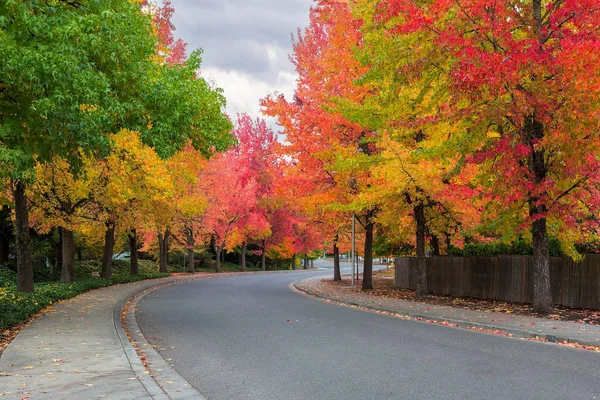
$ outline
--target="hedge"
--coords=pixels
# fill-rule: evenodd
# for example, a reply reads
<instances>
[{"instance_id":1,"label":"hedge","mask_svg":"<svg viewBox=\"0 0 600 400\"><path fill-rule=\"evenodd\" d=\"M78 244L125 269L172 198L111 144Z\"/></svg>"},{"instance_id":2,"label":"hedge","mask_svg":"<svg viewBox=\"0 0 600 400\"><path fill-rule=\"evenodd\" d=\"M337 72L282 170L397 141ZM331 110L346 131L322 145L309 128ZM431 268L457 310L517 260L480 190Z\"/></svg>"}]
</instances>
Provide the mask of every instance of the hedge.
<instances>
[{"instance_id":1,"label":"hedge","mask_svg":"<svg viewBox=\"0 0 600 400\"><path fill-rule=\"evenodd\" d=\"M87 291L112 285L165 277L170 275L157 273L149 274L142 274L137 276L121 275L114 276L110 279L94 278L89 278L68 284L53 283L39 283L35 285L35 291L31 293L20 293L16 291L14 272L0 266L0 331L26 321L46 307L58 301L68 299Z\"/></svg>"}]
</instances>

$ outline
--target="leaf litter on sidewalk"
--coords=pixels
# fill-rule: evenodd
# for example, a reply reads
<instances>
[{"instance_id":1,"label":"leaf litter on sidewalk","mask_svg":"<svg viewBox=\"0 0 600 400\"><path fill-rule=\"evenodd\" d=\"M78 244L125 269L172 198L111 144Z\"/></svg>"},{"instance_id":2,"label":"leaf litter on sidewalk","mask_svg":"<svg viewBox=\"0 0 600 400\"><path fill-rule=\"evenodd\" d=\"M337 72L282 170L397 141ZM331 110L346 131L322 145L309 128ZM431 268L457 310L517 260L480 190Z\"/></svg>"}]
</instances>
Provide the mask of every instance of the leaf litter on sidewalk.
<instances>
[{"instance_id":1,"label":"leaf litter on sidewalk","mask_svg":"<svg viewBox=\"0 0 600 400\"><path fill-rule=\"evenodd\" d=\"M330 279L321 279L327 288L334 290L342 290L349 293L361 293L371 296L376 299L394 299L448 307L462 308L476 311L501 313L548 319L558 321L575 322L581 324L600 325L600 310L571 308L562 306L556 306L552 314L541 314L533 312L532 305L471 298L459 298L447 296L429 296L424 299L417 298L415 291L395 287L393 282L390 278L374 276L373 281L373 289L365 291L361 289L362 279L356 280L354 288L350 287L351 283L350 279L345 279L341 282L337 282Z\"/></svg>"}]
</instances>

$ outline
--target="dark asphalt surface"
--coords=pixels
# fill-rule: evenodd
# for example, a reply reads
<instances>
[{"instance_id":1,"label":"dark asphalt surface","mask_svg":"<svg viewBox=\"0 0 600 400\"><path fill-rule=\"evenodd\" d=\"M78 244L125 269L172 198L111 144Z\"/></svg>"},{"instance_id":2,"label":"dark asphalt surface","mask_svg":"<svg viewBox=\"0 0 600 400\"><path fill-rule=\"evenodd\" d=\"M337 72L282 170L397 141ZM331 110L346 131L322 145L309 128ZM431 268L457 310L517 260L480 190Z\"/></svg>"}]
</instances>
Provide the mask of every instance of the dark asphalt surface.
<instances>
[{"instance_id":1,"label":"dark asphalt surface","mask_svg":"<svg viewBox=\"0 0 600 400\"><path fill-rule=\"evenodd\" d=\"M526 341L385 316L314 300L290 291L288 284L293 281L316 275L323 272L291 272L196 281L160 289L146 296L141 303L136 315L142 331L179 373L210 400L273 399L600 399L600 354L543 343Z\"/></svg>"}]
</instances>

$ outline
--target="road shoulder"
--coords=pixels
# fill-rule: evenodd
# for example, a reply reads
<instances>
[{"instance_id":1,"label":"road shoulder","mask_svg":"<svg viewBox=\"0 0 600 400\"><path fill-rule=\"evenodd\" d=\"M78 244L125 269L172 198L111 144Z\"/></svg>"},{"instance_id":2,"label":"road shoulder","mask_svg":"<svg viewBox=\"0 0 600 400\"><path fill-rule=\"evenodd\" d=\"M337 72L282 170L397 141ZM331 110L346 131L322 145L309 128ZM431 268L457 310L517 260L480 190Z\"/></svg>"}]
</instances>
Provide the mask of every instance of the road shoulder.
<instances>
[{"instance_id":1,"label":"road shoulder","mask_svg":"<svg viewBox=\"0 0 600 400\"><path fill-rule=\"evenodd\" d=\"M289 286L295 291L315 298L360 309L428 323L432 323L511 337L565 344L600 352L600 326L522 316L472 310L413 302L403 300L383 298L366 294L347 291L340 288L333 288L324 284L321 277L317 277L294 282Z\"/></svg>"}]
</instances>

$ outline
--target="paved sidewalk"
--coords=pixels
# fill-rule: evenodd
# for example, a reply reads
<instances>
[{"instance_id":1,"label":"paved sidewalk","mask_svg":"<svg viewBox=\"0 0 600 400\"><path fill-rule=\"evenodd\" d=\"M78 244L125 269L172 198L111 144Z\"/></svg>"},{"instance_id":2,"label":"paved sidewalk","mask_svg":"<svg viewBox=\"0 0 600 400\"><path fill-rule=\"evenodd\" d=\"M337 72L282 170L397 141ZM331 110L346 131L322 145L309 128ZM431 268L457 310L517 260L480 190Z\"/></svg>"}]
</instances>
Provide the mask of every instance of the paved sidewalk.
<instances>
[{"instance_id":1,"label":"paved sidewalk","mask_svg":"<svg viewBox=\"0 0 600 400\"><path fill-rule=\"evenodd\" d=\"M391 299L372 296L326 285L321 282L322 277L304 279L294 283L295 288L310 295L347 304L353 306L397 314L426 322L446 323L463 328L479 329L496 333L503 333L511 336L525 338L538 338L552 342L565 341L586 346L600 347L600 326L559 321L509 314L479 311L467 309L433 305L396 299Z\"/></svg>"},{"instance_id":2,"label":"paved sidewalk","mask_svg":"<svg viewBox=\"0 0 600 400\"><path fill-rule=\"evenodd\" d=\"M81 400L104 399L156 399L169 398L144 370L139 359L124 335L120 323L120 312L124 300L143 290L160 284L189 279L185 277L174 277L113 286L88 292L59 304L25 328L5 350L0 361L0 399L74 399Z\"/></svg>"}]
</instances>

